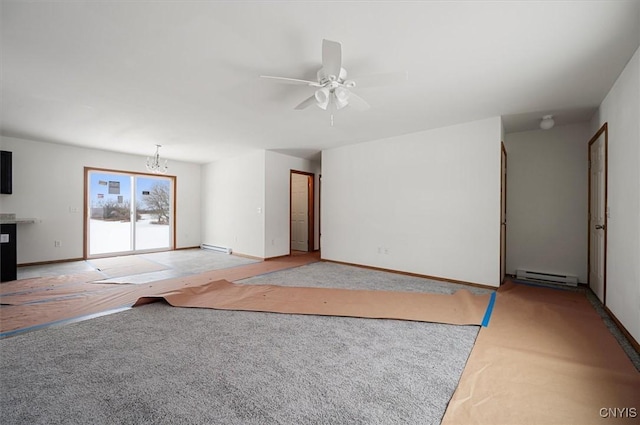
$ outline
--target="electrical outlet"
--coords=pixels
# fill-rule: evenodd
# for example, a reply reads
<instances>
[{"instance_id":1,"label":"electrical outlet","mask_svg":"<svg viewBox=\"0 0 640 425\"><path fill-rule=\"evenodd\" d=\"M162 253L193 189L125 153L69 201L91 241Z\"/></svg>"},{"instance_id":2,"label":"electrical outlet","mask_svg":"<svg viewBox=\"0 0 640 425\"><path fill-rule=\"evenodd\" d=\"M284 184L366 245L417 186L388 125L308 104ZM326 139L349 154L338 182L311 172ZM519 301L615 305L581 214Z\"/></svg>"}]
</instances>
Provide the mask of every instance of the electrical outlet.
<instances>
[{"instance_id":1,"label":"electrical outlet","mask_svg":"<svg viewBox=\"0 0 640 425\"><path fill-rule=\"evenodd\" d=\"M54 247L58 248L61 247L61 241L56 241L58 240L54 241Z\"/></svg>"},{"instance_id":2,"label":"electrical outlet","mask_svg":"<svg viewBox=\"0 0 640 425\"><path fill-rule=\"evenodd\" d=\"M76 207L69 207L69 213L78 213L78 208Z\"/></svg>"}]
</instances>

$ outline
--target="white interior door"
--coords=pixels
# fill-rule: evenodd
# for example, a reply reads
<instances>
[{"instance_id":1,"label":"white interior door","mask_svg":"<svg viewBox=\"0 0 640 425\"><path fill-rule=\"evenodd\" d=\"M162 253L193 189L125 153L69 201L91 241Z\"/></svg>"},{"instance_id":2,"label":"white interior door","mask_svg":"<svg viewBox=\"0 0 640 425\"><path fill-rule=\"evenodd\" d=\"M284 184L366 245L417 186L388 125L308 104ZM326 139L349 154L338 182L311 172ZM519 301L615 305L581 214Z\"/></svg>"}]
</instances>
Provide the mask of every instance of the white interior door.
<instances>
[{"instance_id":1,"label":"white interior door","mask_svg":"<svg viewBox=\"0 0 640 425\"><path fill-rule=\"evenodd\" d=\"M309 218L308 203L308 176L302 174L292 173L291 176L291 250L308 251L308 222Z\"/></svg>"},{"instance_id":2,"label":"white interior door","mask_svg":"<svg viewBox=\"0 0 640 425\"><path fill-rule=\"evenodd\" d=\"M604 305L606 300L605 278L606 256L606 175L607 169L606 146L606 131L600 134L589 146L590 168L589 176L590 180L589 242L589 267L589 283L592 290Z\"/></svg>"}]
</instances>

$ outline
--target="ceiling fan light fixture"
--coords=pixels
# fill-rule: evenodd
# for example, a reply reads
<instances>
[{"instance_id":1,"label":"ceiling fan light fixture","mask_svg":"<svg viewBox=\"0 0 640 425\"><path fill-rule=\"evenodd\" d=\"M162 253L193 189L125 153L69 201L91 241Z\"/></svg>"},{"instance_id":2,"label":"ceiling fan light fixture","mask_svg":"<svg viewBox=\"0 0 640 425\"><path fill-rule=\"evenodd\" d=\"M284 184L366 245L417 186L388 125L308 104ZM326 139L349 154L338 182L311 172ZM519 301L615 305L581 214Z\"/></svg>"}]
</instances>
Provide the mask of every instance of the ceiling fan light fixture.
<instances>
[{"instance_id":1,"label":"ceiling fan light fixture","mask_svg":"<svg viewBox=\"0 0 640 425\"><path fill-rule=\"evenodd\" d=\"M318 89L315 93L315 97L318 104L328 103L330 95L330 91L326 88Z\"/></svg>"},{"instance_id":2,"label":"ceiling fan light fixture","mask_svg":"<svg viewBox=\"0 0 640 425\"><path fill-rule=\"evenodd\" d=\"M337 87L334 91L336 97L339 101L343 102L347 102L350 95L350 92L346 89L342 87Z\"/></svg>"},{"instance_id":3,"label":"ceiling fan light fixture","mask_svg":"<svg viewBox=\"0 0 640 425\"><path fill-rule=\"evenodd\" d=\"M330 99L331 92L326 88L321 88L315 92L315 97L317 106L324 110L326 110L328 106Z\"/></svg>"},{"instance_id":4,"label":"ceiling fan light fixture","mask_svg":"<svg viewBox=\"0 0 640 425\"><path fill-rule=\"evenodd\" d=\"M336 106L337 109L339 110L343 108L349 104L348 99L348 95L342 95L342 97L338 96L337 89L334 93L334 102Z\"/></svg>"},{"instance_id":5,"label":"ceiling fan light fixture","mask_svg":"<svg viewBox=\"0 0 640 425\"><path fill-rule=\"evenodd\" d=\"M367 102L352 91L356 86L356 81L347 79L347 71L342 66L342 48L340 42L322 39L322 67L316 72L317 82L304 79L270 76L263 75L262 78L289 84L303 85L315 88L313 94L294 107L295 110L303 110L314 104L324 110L334 111L349 106L359 111L367 110L371 107ZM363 77L364 83L359 80L356 87L372 87L397 83L407 79L407 72L400 73L390 73L374 75L367 77Z\"/></svg>"},{"instance_id":6,"label":"ceiling fan light fixture","mask_svg":"<svg viewBox=\"0 0 640 425\"><path fill-rule=\"evenodd\" d=\"M545 115L540 122L540 128L544 130L548 130L552 128L554 126L555 122L553 118L553 115Z\"/></svg>"}]
</instances>

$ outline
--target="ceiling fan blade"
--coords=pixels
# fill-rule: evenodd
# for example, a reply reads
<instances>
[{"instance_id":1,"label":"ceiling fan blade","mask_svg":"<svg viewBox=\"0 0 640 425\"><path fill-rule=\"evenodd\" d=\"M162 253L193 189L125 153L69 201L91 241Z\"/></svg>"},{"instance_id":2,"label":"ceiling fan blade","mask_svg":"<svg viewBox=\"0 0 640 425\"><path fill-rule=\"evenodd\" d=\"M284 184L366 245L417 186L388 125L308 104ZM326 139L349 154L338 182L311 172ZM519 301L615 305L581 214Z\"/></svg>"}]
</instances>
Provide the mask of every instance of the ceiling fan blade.
<instances>
[{"instance_id":1,"label":"ceiling fan blade","mask_svg":"<svg viewBox=\"0 0 640 425\"><path fill-rule=\"evenodd\" d=\"M316 101L315 94L306 99L294 108L296 110L301 110L306 108L316 103Z\"/></svg>"},{"instance_id":2,"label":"ceiling fan blade","mask_svg":"<svg viewBox=\"0 0 640 425\"><path fill-rule=\"evenodd\" d=\"M364 88L384 86L400 84L405 83L408 79L408 71L402 72L395 72L376 74L361 76L353 79L356 83L356 88Z\"/></svg>"},{"instance_id":3,"label":"ceiling fan blade","mask_svg":"<svg viewBox=\"0 0 640 425\"><path fill-rule=\"evenodd\" d=\"M363 99L352 92L349 94L348 101L350 106L357 110L362 111L366 110L370 108L370 105Z\"/></svg>"},{"instance_id":4,"label":"ceiling fan blade","mask_svg":"<svg viewBox=\"0 0 640 425\"><path fill-rule=\"evenodd\" d=\"M322 65L326 75L328 76L332 75L338 78L340 74L342 60L341 59L341 44L337 42L323 39L322 50Z\"/></svg>"},{"instance_id":5,"label":"ceiling fan blade","mask_svg":"<svg viewBox=\"0 0 640 425\"><path fill-rule=\"evenodd\" d=\"M306 80L297 79L284 77L268 76L261 75L260 77L262 78L274 80L287 84L304 85L316 87L322 87L318 82Z\"/></svg>"}]
</instances>

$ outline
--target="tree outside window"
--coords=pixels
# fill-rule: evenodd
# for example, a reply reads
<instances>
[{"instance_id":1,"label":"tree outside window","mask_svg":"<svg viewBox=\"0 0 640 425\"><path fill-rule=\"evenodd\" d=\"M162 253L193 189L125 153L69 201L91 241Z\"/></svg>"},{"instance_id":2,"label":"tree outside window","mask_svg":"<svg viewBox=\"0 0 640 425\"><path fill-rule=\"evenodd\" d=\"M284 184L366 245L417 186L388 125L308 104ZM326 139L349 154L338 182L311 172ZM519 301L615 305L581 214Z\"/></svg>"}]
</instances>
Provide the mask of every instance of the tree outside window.
<instances>
[{"instance_id":1,"label":"tree outside window","mask_svg":"<svg viewBox=\"0 0 640 425\"><path fill-rule=\"evenodd\" d=\"M146 209L149 213L157 216L157 221L151 223L155 224L169 225L170 201L170 194L169 185L163 182L156 182L151 187L148 194L144 193L143 202Z\"/></svg>"}]
</instances>

